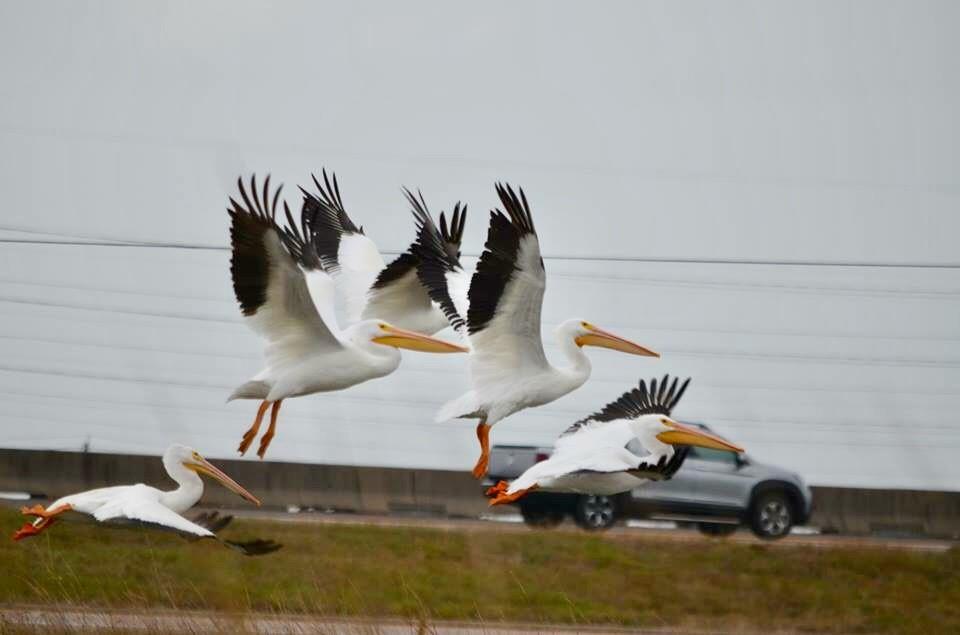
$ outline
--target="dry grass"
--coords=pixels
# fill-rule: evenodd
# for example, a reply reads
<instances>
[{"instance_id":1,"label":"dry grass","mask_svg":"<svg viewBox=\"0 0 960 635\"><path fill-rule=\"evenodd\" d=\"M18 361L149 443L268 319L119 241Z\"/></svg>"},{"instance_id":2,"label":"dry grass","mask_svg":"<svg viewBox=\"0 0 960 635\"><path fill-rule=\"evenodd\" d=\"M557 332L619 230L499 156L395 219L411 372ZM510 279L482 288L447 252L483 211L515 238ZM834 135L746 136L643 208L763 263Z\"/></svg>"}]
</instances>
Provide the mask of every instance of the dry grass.
<instances>
[{"instance_id":1,"label":"dry grass","mask_svg":"<svg viewBox=\"0 0 960 635\"><path fill-rule=\"evenodd\" d=\"M441 619L551 623L708 627L714 629L791 629L815 631L911 633L960 632L960 550L934 554L877 549L769 549L761 545L665 542L654 539L612 540L596 535L542 532L491 534L427 529L237 521L225 533L232 538L268 537L286 544L283 550L265 557L248 559L210 542L188 543L175 536L140 530L103 530L90 525L62 523L39 537L17 543L0 539L0 603L92 606L110 608L162 608L339 616L401 617L424 621ZM0 525L7 534L21 524L20 515L0 509Z\"/></svg>"}]
</instances>

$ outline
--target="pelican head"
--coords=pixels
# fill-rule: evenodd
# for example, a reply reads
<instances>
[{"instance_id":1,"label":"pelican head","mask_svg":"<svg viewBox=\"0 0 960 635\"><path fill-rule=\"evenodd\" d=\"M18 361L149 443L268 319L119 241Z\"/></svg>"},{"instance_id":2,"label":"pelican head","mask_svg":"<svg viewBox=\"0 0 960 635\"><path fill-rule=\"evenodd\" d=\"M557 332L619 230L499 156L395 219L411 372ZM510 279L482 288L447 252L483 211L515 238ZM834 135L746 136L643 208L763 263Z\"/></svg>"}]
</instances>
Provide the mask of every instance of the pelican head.
<instances>
[{"instance_id":1,"label":"pelican head","mask_svg":"<svg viewBox=\"0 0 960 635\"><path fill-rule=\"evenodd\" d=\"M464 353L469 351L465 347L416 332L402 329L380 320L370 320L357 324L354 337L381 345L423 352L440 353Z\"/></svg>"},{"instance_id":2,"label":"pelican head","mask_svg":"<svg viewBox=\"0 0 960 635\"><path fill-rule=\"evenodd\" d=\"M658 443L675 446L684 445L731 451L739 453L744 452L742 448L704 430L678 422L665 415L659 414L646 414L631 420L630 425L635 435L648 450L653 450Z\"/></svg>"},{"instance_id":3,"label":"pelican head","mask_svg":"<svg viewBox=\"0 0 960 635\"><path fill-rule=\"evenodd\" d=\"M211 477L228 489L260 507L261 502L248 491L208 461L194 449L181 445L173 445L168 448L162 460L170 473L172 466L181 466L193 472Z\"/></svg>"},{"instance_id":4,"label":"pelican head","mask_svg":"<svg viewBox=\"0 0 960 635\"><path fill-rule=\"evenodd\" d=\"M571 334L577 346L594 346L642 356L661 357L658 353L600 328L585 320L579 319L571 319L559 326L562 332Z\"/></svg>"}]
</instances>

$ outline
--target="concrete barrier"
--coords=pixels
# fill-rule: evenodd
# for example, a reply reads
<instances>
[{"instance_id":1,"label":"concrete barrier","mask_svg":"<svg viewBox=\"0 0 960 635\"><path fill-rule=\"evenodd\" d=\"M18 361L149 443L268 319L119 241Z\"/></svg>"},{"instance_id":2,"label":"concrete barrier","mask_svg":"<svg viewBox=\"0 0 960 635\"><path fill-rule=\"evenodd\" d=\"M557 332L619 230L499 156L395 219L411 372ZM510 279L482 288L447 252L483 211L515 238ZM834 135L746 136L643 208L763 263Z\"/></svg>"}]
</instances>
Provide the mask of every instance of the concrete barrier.
<instances>
[{"instance_id":1,"label":"concrete barrier","mask_svg":"<svg viewBox=\"0 0 960 635\"><path fill-rule=\"evenodd\" d=\"M477 483L468 472L227 460L217 460L216 464L260 498L266 508L297 507L369 513L408 513L474 518L489 509ZM809 524L830 531L853 534L921 535L960 539L960 492L942 492L814 487L814 512ZM96 487L141 482L164 488L173 487L157 457L46 451L0 450L0 491L22 491L51 498ZM221 487L207 487L203 501L209 505L236 506L243 502Z\"/></svg>"},{"instance_id":2,"label":"concrete barrier","mask_svg":"<svg viewBox=\"0 0 960 635\"><path fill-rule=\"evenodd\" d=\"M265 508L307 507L370 513L426 513L451 516L477 516L487 508L477 483L468 472L303 464L265 461L217 460L215 464L261 499ZM105 486L140 482L168 489L173 487L158 457L68 452L0 449L0 491L21 491L52 498L75 492ZM206 487L203 500L206 504L235 506L243 503L235 495L221 487Z\"/></svg>"}]
</instances>

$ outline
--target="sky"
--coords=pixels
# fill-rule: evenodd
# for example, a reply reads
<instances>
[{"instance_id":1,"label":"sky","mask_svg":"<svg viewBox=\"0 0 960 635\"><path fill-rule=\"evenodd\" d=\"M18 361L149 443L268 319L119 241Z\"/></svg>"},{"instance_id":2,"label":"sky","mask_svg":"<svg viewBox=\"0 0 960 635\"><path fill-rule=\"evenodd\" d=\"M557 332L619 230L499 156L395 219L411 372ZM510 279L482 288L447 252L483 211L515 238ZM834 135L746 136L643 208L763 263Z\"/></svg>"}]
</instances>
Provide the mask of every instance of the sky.
<instances>
[{"instance_id":1,"label":"sky","mask_svg":"<svg viewBox=\"0 0 960 635\"><path fill-rule=\"evenodd\" d=\"M493 442L549 444L560 430L646 378L668 372L694 378L676 416L707 422L764 460L797 470L813 484L955 490L960 474L960 261L960 67L960 5L950 2L495 2L189 3L61 2L0 4L0 387L0 446L159 454L171 442L189 443L211 457L229 457L256 410L252 402L223 403L232 388L260 370L260 342L243 325L230 288L226 205L239 175L272 173L296 208L296 187L324 167L337 171L348 211L386 253L404 249L414 234L400 186L420 188L435 211L461 200L470 204L464 251L479 254L498 179L523 186L531 202L549 275L543 322L548 356L559 364L552 329L568 317L582 317L664 353L657 361L592 350L594 376L582 389L548 406L517 415L496 427ZM433 423L433 412L467 385L463 358L407 354L398 374L345 391L286 402L270 458L306 462L467 469L473 464L476 441L469 423Z\"/></svg>"}]
</instances>

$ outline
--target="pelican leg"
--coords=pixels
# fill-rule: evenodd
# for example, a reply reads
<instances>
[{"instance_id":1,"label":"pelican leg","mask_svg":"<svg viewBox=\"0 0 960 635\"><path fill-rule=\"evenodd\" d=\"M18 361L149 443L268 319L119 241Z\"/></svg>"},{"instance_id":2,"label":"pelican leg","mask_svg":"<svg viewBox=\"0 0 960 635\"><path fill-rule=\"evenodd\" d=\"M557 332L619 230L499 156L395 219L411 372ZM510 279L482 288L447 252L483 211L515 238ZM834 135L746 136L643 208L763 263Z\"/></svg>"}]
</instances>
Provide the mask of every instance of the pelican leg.
<instances>
[{"instance_id":1,"label":"pelican leg","mask_svg":"<svg viewBox=\"0 0 960 635\"><path fill-rule=\"evenodd\" d=\"M279 411L283 400L281 399L274 402L271 412L270 423L267 431L261 439L259 449L257 454L262 460L275 434L276 424Z\"/></svg>"},{"instance_id":2,"label":"pelican leg","mask_svg":"<svg viewBox=\"0 0 960 635\"><path fill-rule=\"evenodd\" d=\"M45 510L42 506L37 505L32 508L24 508L20 511L26 515L33 515L38 516L38 519L31 523L27 523L13 534L12 539L18 541L24 538L39 534L53 524L56 520L56 516L72 509L72 505L65 504L53 510Z\"/></svg>"},{"instance_id":3,"label":"pelican leg","mask_svg":"<svg viewBox=\"0 0 960 635\"><path fill-rule=\"evenodd\" d=\"M256 417L251 427L244 434L238 449L239 455L244 455L255 438L259 431L262 421L267 409L271 402L267 400L263 400L258 409Z\"/></svg>"},{"instance_id":4,"label":"pelican leg","mask_svg":"<svg viewBox=\"0 0 960 635\"><path fill-rule=\"evenodd\" d=\"M521 498L538 487L536 484L530 487L516 492L512 494L507 494L505 488L502 492L498 493L496 497L491 499L489 503L490 506L505 504L514 502Z\"/></svg>"},{"instance_id":5,"label":"pelican leg","mask_svg":"<svg viewBox=\"0 0 960 635\"><path fill-rule=\"evenodd\" d=\"M22 507L20 510L21 514L26 515L40 517L44 517L48 514L43 506L38 504L31 507Z\"/></svg>"},{"instance_id":6,"label":"pelican leg","mask_svg":"<svg viewBox=\"0 0 960 635\"><path fill-rule=\"evenodd\" d=\"M487 473L489 461L489 433L491 426L486 424L484 420L477 425L476 431L477 437L480 443L481 449L481 454L476 463L472 471L473 476L478 479L482 478Z\"/></svg>"}]
</instances>

